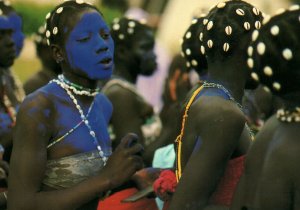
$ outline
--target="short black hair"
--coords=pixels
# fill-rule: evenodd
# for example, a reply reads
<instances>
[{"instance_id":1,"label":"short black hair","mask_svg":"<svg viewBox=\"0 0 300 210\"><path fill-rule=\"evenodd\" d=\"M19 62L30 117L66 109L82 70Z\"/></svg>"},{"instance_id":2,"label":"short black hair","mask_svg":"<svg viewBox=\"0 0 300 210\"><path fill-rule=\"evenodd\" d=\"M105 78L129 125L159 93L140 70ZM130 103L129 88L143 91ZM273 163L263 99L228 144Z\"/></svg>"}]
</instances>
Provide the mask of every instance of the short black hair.
<instances>
[{"instance_id":1,"label":"short black hair","mask_svg":"<svg viewBox=\"0 0 300 210\"><path fill-rule=\"evenodd\" d=\"M215 7L211 9L206 17L203 21L203 23L205 26L203 30L203 46L205 49L205 54L211 61L218 60L223 61L231 55L238 49L239 49L241 44L241 40L246 41L250 41L251 32L256 29L260 28L263 17L261 12L257 8L250 4L244 1L240 0L232 0L219 3ZM250 39L241 39L248 35ZM245 46L249 46L247 42Z\"/></svg>"},{"instance_id":2,"label":"short black hair","mask_svg":"<svg viewBox=\"0 0 300 210\"><path fill-rule=\"evenodd\" d=\"M268 22L264 24L260 31L253 34L253 41L248 50L248 60L249 66L253 71L251 75L253 79L260 82L268 87L274 94L284 98L284 96L293 92L300 91L300 8L297 4L282 13L274 16Z\"/></svg>"},{"instance_id":3,"label":"short black hair","mask_svg":"<svg viewBox=\"0 0 300 210\"><path fill-rule=\"evenodd\" d=\"M193 19L191 24L186 31L182 39L181 49L182 49L181 55L186 59L186 65L189 70L195 69L194 70L200 75L202 75L207 73L207 61L205 56L201 51L201 47L203 44L202 40L203 38L203 33L202 33L204 25L203 26L203 21L205 17L198 17L200 18L195 18Z\"/></svg>"},{"instance_id":4,"label":"short black hair","mask_svg":"<svg viewBox=\"0 0 300 210\"><path fill-rule=\"evenodd\" d=\"M147 23L143 21L138 21L138 20L127 17L123 17L114 19L111 25L111 35L114 41L116 49L120 46L122 46L131 47L136 40L138 35L142 34L146 30L152 30L152 28L145 24Z\"/></svg>"},{"instance_id":5,"label":"short black hair","mask_svg":"<svg viewBox=\"0 0 300 210\"><path fill-rule=\"evenodd\" d=\"M0 9L4 15L8 16L10 13L16 12L15 10L11 5L9 1L2 1L0 0Z\"/></svg>"},{"instance_id":6,"label":"short black hair","mask_svg":"<svg viewBox=\"0 0 300 210\"><path fill-rule=\"evenodd\" d=\"M102 15L102 13L94 6L88 3L86 3L82 0L70 0L62 3L58 5L50 12L46 15L46 22L45 26L46 30L46 35L48 39L48 45L53 44L60 44L58 45L64 44L65 28L69 25L69 21L72 21L72 18L70 18L79 12L84 11L90 9L96 10L98 12ZM72 29L68 28L68 32L72 31L70 30Z\"/></svg>"}]
</instances>

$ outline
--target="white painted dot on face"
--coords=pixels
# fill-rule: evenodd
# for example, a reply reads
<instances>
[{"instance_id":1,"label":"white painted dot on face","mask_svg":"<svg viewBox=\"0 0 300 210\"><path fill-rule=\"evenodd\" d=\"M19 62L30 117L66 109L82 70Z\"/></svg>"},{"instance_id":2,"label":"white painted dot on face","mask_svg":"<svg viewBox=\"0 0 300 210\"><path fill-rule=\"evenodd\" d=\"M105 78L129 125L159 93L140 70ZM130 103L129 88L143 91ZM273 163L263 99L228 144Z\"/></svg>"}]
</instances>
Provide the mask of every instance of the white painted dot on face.
<instances>
[{"instance_id":1,"label":"white painted dot on face","mask_svg":"<svg viewBox=\"0 0 300 210\"><path fill-rule=\"evenodd\" d=\"M63 7L59 7L56 11L57 14L59 14L63 11Z\"/></svg>"},{"instance_id":2,"label":"white painted dot on face","mask_svg":"<svg viewBox=\"0 0 300 210\"><path fill-rule=\"evenodd\" d=\"M259 31L258 30L254 30L252 34L252 41L256 41L259 35Z\"/></svg>"},{"instance_id":3,"label":"white painted dot on face","mask_svg":"<svg viewBox=\"0 0 300 210\"><path fill-rule=\"evenodd\" d=\"M212 29L213 27L213 21L209 21L207 25L207 29L208 31Z\"/></svg>"},{"instance_id":4,"label":"white painted dot on face","mask_svg":"<svg viewBox=\"0 0 300 210\"><path fill-rule=\"evenodd\" d=\"M232 27L230 26L226 26L225 28L225 32L227 35L231 35L232 33Z\"/></svg>"},{"instance_id":5,"label":"white painted dot on face","mask_svg":"<svg viewBox=\"0 0 300 210\"><path fill-rule=\"evenodd\" d=\"M263 55L265 53L266 47L264 43L263 42L259 42L257 46L257 51L259 55Z\"/></svg>"},{"instance_id":6,"label":"white painted dot on face","mask_svg":"<svg viewBox=\"0 0 300 210\"><path fill-rule=\"evenodd\" d=\"M45 18L48 19L49 19L51 15L50 11L49 14L48 12Z\"/></svg>"},{"instance_id":7,"label":"white painted dot on face","mask_svg":"<svg viewBox=\"0 0 300 210\"><path fill-rule=\"evenodd\" d=\"M191 62L192 64L192 66L197 66L198 64L198 62L197 61L193 59Z\"/></svg>"},{"instance_id":8,"label":"white painted dot on face","mask_svg":"<svg viewBox=\"0 0 300 210\"><path fill-rule=\"evenodd\" d=\"M55 36L58 32L58 29L59 28L55 27L53 29L53 33Z\"/></svg>"},{"instance_id":9,"label":"white painted dot on face","mask_svg":"<svg viewBox=\"0 0 300 210\"><path fill-rule=\"evenodd\" d=\"M47 30L45 36L46 34L47 39L48 38L51 36L51 32L48 30Z\"/></svg>"},{"instance_id":10,"label":"white painted dot on face","mask_svg":"<svg viewBox=\"0 0 300 210\"><path fill-rule=\"evenodd\" d=\"M190 49L186 49L185 53L187 54L185 55L191 55L191 50Z\"/></svg>"},{"instance_id":11,"label":"white painted dot on face","mask_svg":"<svg viewBox=\"0 0 300 210\"><path fill-rule=\"evenodd\" d=\"M294 5L293 5L290 7L289 8L290 11L295 11L300 9L300 6L296 4Z\"/></svg>"},{"instance_id":12,"label":"white painted dot on face","mask_svg":"<svg viewBox=\"0 0 300 210\"><path fill-rule=\"evenodd\" d=\"M189 68L191 65L189 62L186 62L186 66Z\"/></svg>"},{"instance_id":13,"label":"white painted dot on face","mask_svg":"<svg viewBox=\"0 0 300 210\"><path fill-rule=\"evenodd\" d=\"M226 3L225 2L221 2L217 4L217 8L221 9L225 7L226 5Z\"/></svg>"},{"instance_id":14,"label":"white painted dot on face","mask_svg":"<svg viewBox=\"0 0 300 210\"><path fill-rule=\"evenodd\" d=\"M206 25L208 23L208 19L203 19L203 25Z\"/></svg>"},{"instance_id":15,"label":"white painted dot on face","mask_svg":"<svg viewBox=\"0 0 300 210\"><path fill-rule=\"evenodd\" d=\"M127 30L128 34L133 34L134 33L134 29L132 28L128 28Z\"/></svg>"},{"instance_id":16,"label":"white painted dot on face","mask_svg":"<svg viewBox=\"0 0 300 210\"><path fill-rule=\"evenodd\" d=\"M202 41L203 41L203 35L202 31L199 35L199 40Z\"/></svg>"},{"instance_id":17,"label":"white painted dot on face","mask_svg":"<svg viewBox=\"0 0 300 210\"><path fill-rule=\"evenodd\" d=\"M259 78L257 74L253 72L251 74L252 79L256 81L259 81Z\"/></svg>"},{"instance_id":18,"label":"white painted dot on face","mask_svg":"<svg viewBox=\"0 0 300 210\"><path fill-rule=\"evenodd\" d=\"M115 25L114 23L112 27L114 31L116 31L120 29L120 26L117 22Z\"/></svg>"},{"instance_id":19,"label":"white painted dot on face","mask_svg":"<svg viewBox=\"0 0 300 210\"><path fill-rule=\"evenodd\" d=\"M250 58L253 54L253 47L251 46L249 46L247 50L247 53Z\"/></svg>"},{"instance_id":20,"label":"white painted dot on face","mask_svg":"<svg viewBox=\"0 0 300 210\"><path fill-rule=\"evenodd\" d=\"M254 14L258 16L260 14L259 10L255 7L254 6L252 10Z\"/></svg>"},{"instance_id":21,"label":"white painted dot on face","mask_svg":"<svg viewBox=\"0 0 300 210\"><path fill-rule=\"evenodd\" d=\"M203 56L204 54L205 56L205 48L206 47L202 46L201 45L200 50Z\"/></svg>"},{"instance_id":22,"label":"white painted dot on face","mask_svg":"<svg viewBox=\"0 0 300 210\"><path fill-rule=\"evenodd\" d=\"M46 27L42 26L40 28L39 26L38 32L41 34L45 33L45 28Z\"/></svg>"},{"instance_id":23,"label":"white painted dot on face","mask_svg":"<svg viewBox=\"0 0 300 210\"><path fill-rule=\"evenodd\" d=\"M271 27L270 31L273 36L277 36L279 34L280 30L280 28L276 25L275 25Z\"/></svg>"},{"instance_id":24,"label":"white painted dot on face","mask_svg":"<svg viewBox=\"0 0 300 210\"><path fill-rule=\"evenodd\" d=\"M48 38L47 41L46 41L48 46L50 46L50 42Z\"/></svg>"},{"instance_id":25,"label":"white painted dot on face","mask_svg":"<svg viewBox=\"0 0 300 210\"><path fill-rule=\"evenodd\" d=\"M191 23L194 24L196 24L198 21L198 19L193 19Z\"/></svg>"},{"instance_id":26,"label":"white painted dot on face","mask_svg":"<svg viewBox=\"0 0 300 210\"><path fill-rule=\"evenodd\" d=\"M128 24L129 27L135 27L136 25L137 24L133 21L129 21Z\"/></svg>"},{"instance_id":27,"label":"white painted dot on face","mask_svg":"<svg viewBox=\"0 0 300 210\"><path fill-rule=\"evenodd\" d=\"M238 14L240 16L244 16L245 14L244 10L239 8L239 9L236 10L236 14Z\"/></svg>"},{"instance_id":28,"label":"white painted dot on face","mask_svg":"<svg viewBox=\"0 0 300 210\"><path fill-rule=\"evenodd\" d=\"M281 87L280 83L276 82L274 82L273 85L273 89L278 91L282 88Z\"/></svg>"},{"instance_id":29,"label":"white painted dot on face","mask_svg":"<svg viewBox=\"0 0 300 210\"><path fill-rule=\"evenodd\" d=\"M269 88L266 86L263 87L264 91L265 91L269 93L271 92Z\"/></svg>"},{"instance_id":30,"label":"white painted dot on face","mask_svg":"<svg viewBox=\"0 0 300 210\"><path fill-rule=\"evenodd\" d=\"M293 54L291 50L287 48L283 50L282 53L283 57L287 60L291 60L293 58Z\"/></svg>"},{"instance_id":31,"label":"white painted dot on face","mask_svg":"<svg viewBox=\"0 0 300 210\"><path fill-rule=\"evenodd\" d=\"M247 60L247 64L250 69L252 69L254 66L254 62L252 58L248 58Z\"/></svg>"},{"instance_id":32,"label":"white painted dot on face","mask_svg":"<svg viewBox=\"0 0 300 210\"><path fill-rule=\"evenodd\" d=\"M224 52L228 52L230 47L229 43L224 43L223 48Z\"/></svg>"},{"instance_id":33,"label":"white painted dot on face","mask_svg":"<svg viewBox=\"0 0 300 210\"><path fill-rule=\"evenodd\" d=\"M273 74L273 72L271 67L269 66L265 66L263 70L265 75L269 76L270 78Z\"/></svg>"},{"instance_id":34,"label":"white painted dot on face","mask_svg":"<svg viewBox=\"0 0 300 210\"><path fill-rule=\"evenodd\" d=\"M255 27L256 29L260 29L261 27L261 22L260 21L256 21L255 23Z\"/></svg>"},{"instance_id":35,"label":"white painted dot on face","mask_svg":"<svg viewBox=\"0 0 300 210\"><path fill-rule=\"evenodd\" d=\"M251 27L249 22L245 22L244 25L245 30L250 30L251 28Z\"/></svg>"},{"instance_id":36,"label":"white painted dot on face","mask_svg":"<svg viewBox=\"0 0 300 210\"><path fill-rule=\"evenodd\" d=\"M208 40L207 44L209 48L212 48L213 46L213 41L212 40Z\"/></svg>"},{"instance_id":37,"label":"white painted dot on face","mask_svg":"<svg viewBox=\"0 0 300 210\"><path fill-rule=\"evenodd\" d=\"M118 37L120 40L124 40L125 36L123 34L119 34Z\"/></svg>"},{"instance_id":38,"label":"white painted dot on face","mask_svg":"<svg viewBox=\"0 0 300 210\"><path fill-rule=\"evenodd\" d=\"M192 34L191 33L190 31L186 33L185 37L186 39L190 39Z\"/></svg>"},{"instance_id":39,"label":"white painted dot on face","mask_svg":"<svg viewBox=\"0 0 300 210\"><path fill-rule=\"evenodd\" d=\"M83 4L85 2L82 0L76 0L76 3L79 4Z\"/></svg>"}]
</instances>

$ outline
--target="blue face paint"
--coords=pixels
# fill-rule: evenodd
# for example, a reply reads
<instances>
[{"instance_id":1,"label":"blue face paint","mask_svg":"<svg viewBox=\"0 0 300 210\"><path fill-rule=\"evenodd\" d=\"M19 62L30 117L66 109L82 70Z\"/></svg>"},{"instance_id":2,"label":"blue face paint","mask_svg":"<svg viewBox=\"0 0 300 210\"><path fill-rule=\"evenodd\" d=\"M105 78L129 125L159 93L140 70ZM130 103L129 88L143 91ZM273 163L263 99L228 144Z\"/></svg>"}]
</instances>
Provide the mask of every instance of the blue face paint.
<instances>
[{"instance_id":1,"label":"blue face paint","mask_svg":"<svg viewBox=\"0 0 300 210\"><path fill-rule=\"evenodd\" d=\"M91 12L83 14L83 15L77 24L70 33L66 43L66 51L69 63L72 69L73 69L78 73L90 79L96 80L101 79L106 79L110 77L112 73L114 48L114 43L110 35L110 31L107 25L101 16L98 12Z\"/></svg>"},{"instance_id":2,"label":"blue face paint","mask_svg":"<svg viewBox=\"0 0 300 210\"><path fill-rule=\"evenodd\" d=\"M6 16L0 16L0 30L11 30L13 29L12 25L9 20Z\"/></svg>"},{"instance_id":3,"label":"blue face paint","mask_svg":"<svg viewBox=\"0 0 300 210\"><path fill-rule=\"evenodd\" d=\"M13 33L12 37L15 44L16 50L16 56L18 57L23 47L24 42L24 38L25 38L24 34L22 30L22 18L18 15L15 13L11 13L8 17L9 20L13 28Z\"/></svg>"}]
</instances>

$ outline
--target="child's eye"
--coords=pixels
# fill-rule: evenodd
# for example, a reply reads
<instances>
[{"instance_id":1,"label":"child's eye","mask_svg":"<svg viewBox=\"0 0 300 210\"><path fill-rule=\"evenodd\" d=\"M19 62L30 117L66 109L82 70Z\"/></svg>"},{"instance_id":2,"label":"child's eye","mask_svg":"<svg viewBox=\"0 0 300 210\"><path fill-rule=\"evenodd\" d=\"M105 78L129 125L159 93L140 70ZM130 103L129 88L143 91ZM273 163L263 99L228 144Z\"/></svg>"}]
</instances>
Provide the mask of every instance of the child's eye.
<instances>
[{"instance_id":1,"label":"child's eye","mask_svg":"<svg viewBox=\"0 0 300 210\"><path fill-rule=\"evenodd\" d=\"M86 42L90 39L89 35L88 37L84 37L84 38L77 39L78 42Z\"/></svg>"},{"instance_id":2,"label":"child's eye","mask_svg":"<svg viewBox=\"0 0 300 210\"><path fill-rule=\"evenodd\" d=\"M109 39L110 35L110 32L100 31L100 36L104 39L106 40Z\"/></svg>"}]
</instances>

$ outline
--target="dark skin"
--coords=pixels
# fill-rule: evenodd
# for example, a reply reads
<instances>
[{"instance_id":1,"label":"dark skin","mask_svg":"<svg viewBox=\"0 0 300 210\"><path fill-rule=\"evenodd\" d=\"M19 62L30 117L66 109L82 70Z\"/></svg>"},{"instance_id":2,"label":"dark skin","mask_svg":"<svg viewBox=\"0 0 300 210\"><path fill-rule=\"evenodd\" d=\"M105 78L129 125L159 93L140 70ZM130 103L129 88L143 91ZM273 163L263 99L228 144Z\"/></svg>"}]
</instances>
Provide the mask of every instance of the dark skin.
<instances>
[{"instance_id":1,"label":"dark skin","mask_svg":"<svg viewBox=\"0 0 300 210\"><path fill-rule=\"evenodd\" d=\"M146 118L153 114L153 107L131 91L122 87L116 85L109 88L106 92L107 96L113 104L114 110L111 121L114 128L114 132L116 135L116 145L120 141L120 137L129 131L139 135L141 144L144 145L144 140L141 127L145 122ZM115 75L135 85L138 75L151 75L154 71L156 66L155 59L156 58L153 51L154 45L154 33L149 29L134 35L137 37L131 47L123 46L119 46L119 49L116 54L115 63ZM156 149L167 144L170 136L167 131L158 138L161 139L155 141L146 147L143 156L145 163L150 166L152 162L153 155ZM165 129L170 131L174 128ZM124 103L124 99L126 99L126 103ZM125 120L127 119L132 119L129 121Z\"/></svg>"},{"instance_id":2,"label":"dark skin","mask_svg":"<svg viewBox=\"0 0 300 210\"><path fill-rule=\"evenodd\" d=\"M268 120L263 128L257 135L256 139L247 156L244 174L239 184L238 190L236 191L234 201L231 209L241 210L243 206L247 209L279 210L295 209L299 209L299 194L298 190L300 181L299 176L299 167L296 160L299 158L299 142L300 128L299 123L282 123L274 116Z\"/></svg>"},{"instance_id":3,"label":"dark skin","mask_svg":"<svg viewBox=\"0 0 300 210\"><path fill-rule=\"evenodd\" d=\"M171 201L170 210L228 209L228 207L210 205L209 200L213 192L215 191L220 179L223 175L224 171L229 160L240 156L246 154L251 142L250 136L245 126L245 118L243 114L236 104L231 101L224 98L216 92L214 96L206 96L205 93L209 90L204 90L203 95L191 106L185 128L185 132L182 141L182 161L181 161L183 172L182 176ZM220 83L229 90L236 101L240 103L248 74L243 62L244 54L237 50L233 56L223 61L212 61L208 58L209 74L209 78ZM197 145L198 141L198 136L202 146Z\"/></svg>"},{"instance_id":4,"label":"dark skin","mask_svg":"<svg viewBox=\"0 0 300 210\"><path fill-rule=\"evenodd\" d=\"M64 157L83 152L80 148L76 148L71 143L59 144L49 150L46 148L51 138L60 128L58 122L59 122L61 113L64 108L74 109L75 114L74 104L67 101L63 102L63 106L57 107L58 97L54 94L48 94L41 92L36 92L29 96L23 103L18 114L18 123L15 130L14 137L14 147L11 162L11 166L9 180L9 186L8 209L76 209L82 206L92 200L97 198L107 191L117 187L130 178L142 165L142 159L136 155L143 148L138 144L128 147L131 141L137 140L137 136L133 134L129 134L124 137L109 159L106 165L97 175L90 177L73 187L65 189L57 190L46 188L42 184L47 160ZM71 81L86 87L93 88L97 87L97 80L92 80L84 74L84 70L71 68L67 57L67 53L65 48L58 45L52 45L55 60L59 57L63 58L61 65L65 77ZM68 26L72 29L82 17L89 13L94 13L97 11L89 9L74 14ZM76 98L80 103L84 111L91 103L93 97L75 95ZM68 39L68 34L66 34L64 39ZM92 143L87 140L87 144ZM71 127L74 125L65 125ZM44 110L48 110L47 114ZM96 123L95 127L99 126Z\"/></svg>"},{"instance_id":5,"label":"dark skin","mask_svg":"<svg viewBox=\"0 0 300 210\"><path fill-rule=\"evenodd\" d=\"M43 43L39 43L36 47L38 56L39 57L42 64L42 69L34 75L24 83L24 90L26 94L26 95L47 84L50 80L54 79L57 75L61 73L61 69L59 63L58 65L52 56L52 52L50 47Z\"/></svg>"},{"instance_id":6,"label":"dark skin","mask_svg":"<svg viewBox=\"0 0 300 210\"><path fill-rule=\"evenodd\" d=\"M7 74L8 72L3 71L8 71L7 67L8 68L13 64L15 56L15 47L12 38L12 29L0 29L0 68L1 66L0 75L1 78L0 83L0 90L1 94L5 89L7 95L13 104L14 106L18 103L11 88L9 88L10 84L10 79ZM11 123L12 123L11 119L6 111L5 106L3 102L3 98L1 98L1 102L0 107L1 111L0 126L1 126L0 133L0 143L5 149L9 148L12 144L12 127ZM1 187L7 187L8 165L6 161L2 160L4 154L1 154L0 167L2 169L1 176ZM5 197L1 193L0 198L0 205L1 207L6 205L6 201Z\"/></svg>"},{"instance_id":7,"label":"dark skin","mask_svg":"<svg viewBox=\"0 0 300 210\"><path fill-rule=\"evenodd\" d=\"M9 98L13 106L15 106L20 102L18 102L11 86L11 79L10 74L8 68L13 65L15 57L15 47L12 38L12 33L13 33L12 29L0 29L0 66L1 70L0 71L0 91L2 94L5 89L6 94ZM12 122L6 111L5 105L1 102L0 107L1 112L0 125L1 126L0 133L0 142L4 148L11 146L12 142L12 128L11 124ZM3 101L2 97L1 101Z\"/></svg>"},{"instance_id":8,"label":"dark skin","mask_svg":"<svg viewBox=\"0 0 300 210\"><path fill-rule=\"evenodd\" d=\"M153 114L153 110L152 106L140 98L134 93L128 90L118 86L114 86L108 90L106 94L112 103L114 108L114 112L111 121L114 127L114 131L116 135L116 143L120 142L120 137L127 131L131 131L138 134L141 138L140 140L143 145L144 141L142 135L141 127L144 123L146 118ZM132 43L132 47L122 46L119 47L120 50L116 53L115 64L115 74L120 77L133 84L136 84L137 76L142 73L141 65L143 65L141 57L142 58L143 53L152 54L152 58L147 60L155 64L155 58L153 50L154 44L154 35L152 31L149 30L144 32L145 38L142 38L142 36L138 36L136 43ZM154 68L150 68L147 72L154 73ZM125 123L124 122L125 119L131 119L129 122ZM123 102L126 97L126 103ZM154 67L156 66L152 64Z\"/></svg>"}]
</instances>

